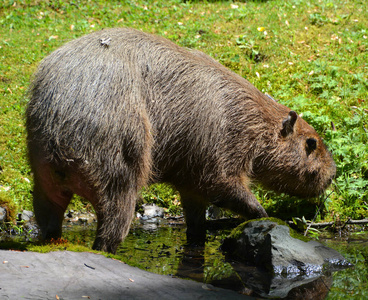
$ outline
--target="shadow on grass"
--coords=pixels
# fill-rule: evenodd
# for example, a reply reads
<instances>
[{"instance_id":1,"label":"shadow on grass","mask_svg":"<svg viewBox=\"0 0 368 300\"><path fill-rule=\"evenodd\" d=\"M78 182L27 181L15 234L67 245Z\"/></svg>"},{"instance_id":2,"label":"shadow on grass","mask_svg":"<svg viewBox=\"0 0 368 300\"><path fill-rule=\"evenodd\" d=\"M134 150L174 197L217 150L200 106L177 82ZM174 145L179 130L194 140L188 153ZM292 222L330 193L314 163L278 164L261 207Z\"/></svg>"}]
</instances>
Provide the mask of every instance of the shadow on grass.
<instances>
[{"instance_id":1,"label":"shadow on grass","mask_svg":"<svg viewBox=\"0 0 368 300\"><path fill-rule=\"evenodd\" d=\"M2 241L4 242L0 242L0 250L6 250L23 251L28 251L29 243L20 242L12 241Z\"/></svg>"}]
</instances>

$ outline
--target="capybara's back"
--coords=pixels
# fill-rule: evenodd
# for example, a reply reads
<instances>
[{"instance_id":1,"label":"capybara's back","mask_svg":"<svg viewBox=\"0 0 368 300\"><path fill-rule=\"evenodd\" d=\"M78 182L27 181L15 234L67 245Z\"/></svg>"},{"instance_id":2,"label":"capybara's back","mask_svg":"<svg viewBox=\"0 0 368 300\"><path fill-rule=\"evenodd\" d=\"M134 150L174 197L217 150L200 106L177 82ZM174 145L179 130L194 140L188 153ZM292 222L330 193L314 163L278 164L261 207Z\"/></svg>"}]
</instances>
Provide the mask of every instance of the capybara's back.
<instances>
[{"instance_id":1,"label":"capybara's back","mask_svg":"<svg viewBox=\"0 0 368 300\"><path fill-rule=\"evenodd\" d=\"M271 189L305 197L316 196L324 191L335 174L335 165L317 133L294 112L264 95L248 82L201 52L184 49L165 39L130 29L111 29L93 33L68 43L51 54L42 61L30 87L30 101L26 112L29 155L34 177L34 210L44 238L60 237L64 212L74 192L93 203L98 219L98 229L94 248L114 252L128 231L134 210L137 193L142 186L154 182L171 182L179 190L188 228L188 238L203 237L206 206L210 203L230 209L246 217L263 217L267 215L247 186L251 180L259 181Z\"/></svg>"}]
</instances>

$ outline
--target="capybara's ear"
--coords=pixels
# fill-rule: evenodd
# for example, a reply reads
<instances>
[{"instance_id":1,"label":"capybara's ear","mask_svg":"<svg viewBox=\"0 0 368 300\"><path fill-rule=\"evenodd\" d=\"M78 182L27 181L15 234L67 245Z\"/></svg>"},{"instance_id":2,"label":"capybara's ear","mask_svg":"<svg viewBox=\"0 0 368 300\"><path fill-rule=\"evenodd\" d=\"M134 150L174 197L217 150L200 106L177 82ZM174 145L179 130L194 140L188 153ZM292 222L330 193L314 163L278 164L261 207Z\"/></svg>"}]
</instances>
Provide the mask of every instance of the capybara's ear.
<instances>
[{"instance_id":1,"label":"capybara's ear","mask_svg":"<svg viewBox=\"0 0 368 300\"><path fill-rule=\"evenodd\" d=\"M285 137L293 133L294 131L294 126L298 117L297 113L294 111L290 111L287 117L287 118L282 121L282 128L281 132L284 137Z\"/></svg>"}]
</instances>

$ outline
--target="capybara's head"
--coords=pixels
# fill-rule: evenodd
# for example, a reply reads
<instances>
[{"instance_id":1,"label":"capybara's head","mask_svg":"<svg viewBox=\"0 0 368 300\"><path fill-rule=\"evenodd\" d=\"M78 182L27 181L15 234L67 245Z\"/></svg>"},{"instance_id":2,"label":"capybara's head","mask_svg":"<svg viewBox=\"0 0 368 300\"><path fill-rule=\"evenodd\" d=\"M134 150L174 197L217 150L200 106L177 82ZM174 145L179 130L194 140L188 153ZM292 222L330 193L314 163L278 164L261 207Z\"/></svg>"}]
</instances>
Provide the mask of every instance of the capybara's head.
<instances>
[{"instance_id":1,"label":"capybara's head","mask_svg":"<svg viewBox=\"0 0 368 300\"><path fill-rule=\"evenodd\" d=\"M314 197L322 194L331 183L336 173L336 167L330 152L328 151L321 138L311 126L293 111L290 111L280 123L276 133L265 147L266 151L262 151L255 160L253 166L253 171L255 179L267 187L279 192L283 192L292 195L302 197Z\"/></svg>"}]
</instances>

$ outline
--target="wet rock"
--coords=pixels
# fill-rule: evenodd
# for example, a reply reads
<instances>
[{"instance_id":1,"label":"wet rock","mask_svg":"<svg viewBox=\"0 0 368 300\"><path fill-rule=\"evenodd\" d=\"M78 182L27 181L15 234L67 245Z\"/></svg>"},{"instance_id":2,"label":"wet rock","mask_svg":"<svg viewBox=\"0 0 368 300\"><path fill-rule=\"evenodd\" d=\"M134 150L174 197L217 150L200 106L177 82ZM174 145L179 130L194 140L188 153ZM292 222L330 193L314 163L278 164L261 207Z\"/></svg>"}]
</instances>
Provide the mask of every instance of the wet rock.
<instances>
[{"instance_id":1,"label":"wet rock","mask_svg":"<svg viewBox=\"0 0 368 300\"><path fill-rule=\"evenodd\" d=\"M244 285L251 289L257 296L269 298L284 298L304 290L306 286L313 286L314 295L311 299L324 299L323 295L327 295L329 287L332 283L331 272L346 268L352 266L343 256L336 251L315 241L303 241L293 237L290 234L290 228L269 220L261 220L240 224L234 234L224 241L222 249L226 251L227 259L236 260L232 265ZM327 287L323 289L315 287Z\"/></svg>"},{"instance_id":2,"label":"wet rock","mask_svg":"<svg viewBox=\"0 0 368 300\"><path fill-rule=\"evenodd\" d=\"M81 225L92 224L90 223L96 222L96 216L92 213L88 213L76 212L72 210L69 210L64 216L66 222L71 223L77 223Z\"/></svg>"},{"instance_id":3,"label":"wet rock","mask_svg":"<svg viewBox=\"0 0 368 300\"><path fill-rule=\"evenodd\" d=\"M223 210L220 208L216 206L212 205L210 205L206 211L206 219L213 219L215 220L220 218L224 216Z\"/></svg>"},{"instance_id":4,"label":"wet rock","mask_svg":"<svg viewBox=\"0 0 368 300\"><path fill-rule=\"evenodd\" d=\"M34 239L38 239L41 233L39 226L34 222L32 221L27 221L23 226L23 232L21 233L24 238L25 241L31 241Z\"/></svg>"},{"instance_id":5,"label":"wet rock","mask_svg":"<svg viewBox=\"0 0 368 300\"><path fill-rule=\"evenodd\" d=\"M290 278L302 275L311 276L314 274L321 274L324 269L334 270L348 267L352 265L340 254L335 250L325 246L315 241L306 242L290 236L290 228L269 220L262 220L245 223L239 226L237 232L234 236L227 238L224 242L223 249L236 259L251 265L262 267L276 275L286 276Z\"/></svg>"},{"instance_id":6,"label":"wet rock","mask_svg":"<svg viewBox=\"0 0 368 300\"><path fill-rule=\"evenodd\" d=\"M81 224L90 224L94 222L95 220L95 216L92 214L86 213L88 214L80 214L78 217L78 222Z\"/></svg>"},{"instance_id":7,"label":"wet rock","mask_svg":"<svg viewBox=\"0 0 368 300\"><path fill-rule=\"evenodd\" d=\"M0 222L2 222L6 221L7 215L7 210L5 208L1 207L0 208Z\"/></svg>"},{"instance_id":8,"label":"wet rock","mask_svg":"<svg viewBox=\"0 0 368 300\"><path fill-rule=\"evenodd\" d=\"M147 204L143 205L144 212L142 218L146 218L147 219L151 218L160 217L160 218L164 217L164 209L154 204Z\"/></svg>"},{"instance_id":9,"label":"wet rock","mask_svg":"<svg viewBox=\"0 0 368 300\"><path fill-rule=\"evenodd\" d=\"M154 204L144 204L142 207L144 211L142 215L138 213L137 212L137 217L138 217L143 229L149 231L156 230L161 223L163 219L164 215L164 209Z\"/></svg>"},{"instance_id":10,"label":"wet rock","mask_svg":"<svg viewBox=\"0 0 368 300\"><path fill-rule=\"evenodd\" d=\"M18 217L19 221L30 221L31 219L34 215L32 211L23 210L23 212L19 214L18 213Z\"/></svg>"}]
</instances>

